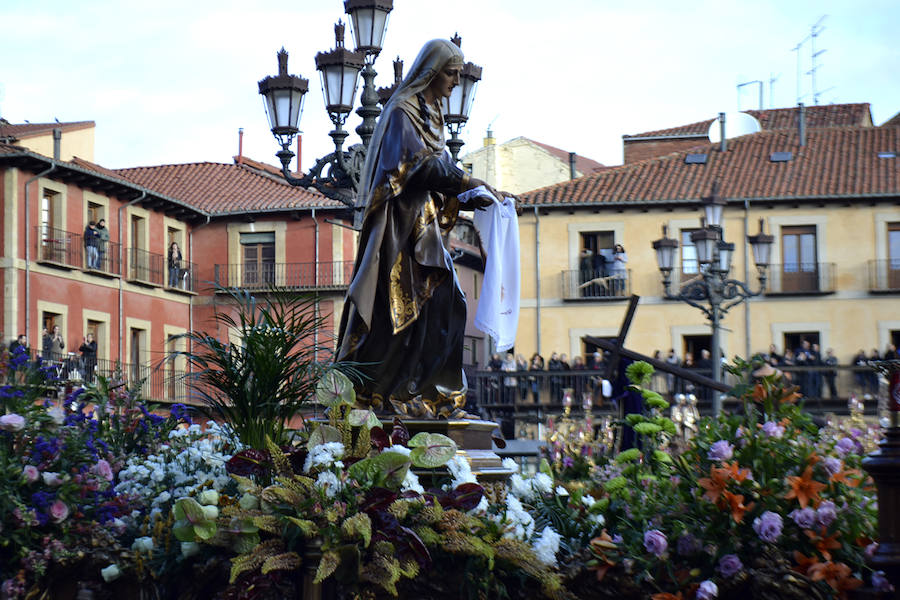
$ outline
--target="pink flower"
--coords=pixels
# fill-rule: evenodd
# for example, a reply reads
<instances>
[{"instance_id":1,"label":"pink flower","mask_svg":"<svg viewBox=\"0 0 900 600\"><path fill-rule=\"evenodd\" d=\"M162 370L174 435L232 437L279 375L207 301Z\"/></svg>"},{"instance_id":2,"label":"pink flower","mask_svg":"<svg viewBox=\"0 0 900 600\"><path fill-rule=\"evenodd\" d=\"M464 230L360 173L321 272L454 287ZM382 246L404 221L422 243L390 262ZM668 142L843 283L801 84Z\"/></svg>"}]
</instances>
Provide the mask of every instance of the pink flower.
<instances>
[{"instance_id":1,"label":"pink flower","mask_svg":"<svg viewBox=\"0 0 900 600\"><path fill-rule=\"evenodd\" d=\"M109 463L105 459L100 459L96 465L91 469L95 474L107 480L108 481L112 481L114 477L112 469Z\"/></svg>"},{"instance_id":2,"label":"pink flower","mask_svg":"<svg viewBox=\"0 0 900 600\"><path fill-rule=\"evenodd\" d=\"M14 413L10 413L2 416L0 416L0 430L11 432L17 432L23 430L25 426L25 419L20 415Z\"/></svg>"},{"instance_id":3,"label":"pink flower","mask_svg":"<svg viewBox=\"0 0 900 600\"><path fill-rule=\"evenodd\" d=\"M23 469L23 475L25 479L28 484L35 483L40 477L40 472L35 466L31 465L26 465Z\"/></svg>"},{"instance_id":4,"label":"pink flower","mask_svg":"<svg viewBox=\"0 0 900 600\"><path fill-rule=\"evenodd\" d=\"M59 500L55 500L50 506L49 511L50 516L54 523L59 523L65 520L69 514L69 508L65 503Z\"/></svg>"}]
</instances>

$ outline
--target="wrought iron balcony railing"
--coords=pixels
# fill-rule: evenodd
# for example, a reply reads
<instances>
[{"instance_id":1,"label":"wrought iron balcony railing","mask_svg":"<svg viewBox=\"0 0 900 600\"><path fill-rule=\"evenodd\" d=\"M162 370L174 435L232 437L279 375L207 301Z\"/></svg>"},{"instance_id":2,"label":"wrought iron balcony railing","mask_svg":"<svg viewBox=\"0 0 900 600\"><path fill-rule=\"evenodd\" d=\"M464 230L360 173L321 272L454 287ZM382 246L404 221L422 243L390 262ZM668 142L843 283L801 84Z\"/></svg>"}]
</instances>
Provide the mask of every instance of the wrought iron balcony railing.
<instances>
[{"instance_id":1,"label":"wrought iron balcony railing","mask_svg":"<svg viewBox=\"0 0 900 600\"><path fill-rule=\"evenodd\" d=\"M869 276L868 283L870 292L900 292L900 258L892 258L890 259L872 260L868 261L868 272Z\"/></svg>"},{"instance_id":2,"label":"wrought iron balcony railing","mask_svg":"<svg viewBox=\"0 0 900 600\"><path fill-rule=\"evenodd\" d=\"M829 294L835 291L834 283L835 267L834 263L819 263L811 262L804 263L770 264L767 271L768 279L765 293L786 295L795 294Z\"/></svg>"},{"instance_id":3,"label":"wrought iron balcony railing","mask_svg":"<svg viewBox=\"0 0 900 600\"><path fill-rule=\"evenodd\" d=\"M309 263L266 263L222 264L215 265L215 281L217 285L226 288L236 288L254 290L263 290L275 287L299 290L334 291L346 290L352 278L354 261L337 261L337 262Z\"/></svg>"},{"instance_id":4,"label":"wrought iron balcony railing","mask_svg":"<svg viewBox=\"0 0 900 600\"><path fill-rule=\"evenodd\" d=\"M44 226L35 226L35 232L37 261L65 267L74 268L116 276L121 275L120 252L120 244L115 242L100 242L92 248L84 247L84 238L82 234Z\"/></svg>"},{"instance_id":5,"label":"wrought iron balcony railing","mask_svg":"<svg viewBox=\"0 0 900 600\"><path fill-rule=\"evenodd\" d=\"M585 270L561 271L562 293L563 300L620 300L629 298L631 294L631 283L630 270L616 274L609 272L589 269Z\"/></svg>"}]
</instances>

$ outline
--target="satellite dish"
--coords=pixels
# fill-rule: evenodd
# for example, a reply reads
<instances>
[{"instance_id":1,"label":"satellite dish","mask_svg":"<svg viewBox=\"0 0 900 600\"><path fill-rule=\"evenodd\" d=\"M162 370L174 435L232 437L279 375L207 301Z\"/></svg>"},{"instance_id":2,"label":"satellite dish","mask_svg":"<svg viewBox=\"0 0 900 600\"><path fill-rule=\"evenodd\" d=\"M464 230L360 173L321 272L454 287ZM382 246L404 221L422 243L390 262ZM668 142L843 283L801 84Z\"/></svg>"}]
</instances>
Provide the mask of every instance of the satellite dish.
<instances>
[{"instance_id":1,"label":"satellite dish","mask_svg":"<svg viewBox=\"0 0 900 600\"><path fill-rule=\"evenodd\" d=\"M750 114L742 112L730 112L725 114L725 131L726 139L729 139L762 131L759 121ZM721 125L717 116L710 125L708 131L708 137L711 143L717 143L721 141Z\"/></svg>"}]
</instances>

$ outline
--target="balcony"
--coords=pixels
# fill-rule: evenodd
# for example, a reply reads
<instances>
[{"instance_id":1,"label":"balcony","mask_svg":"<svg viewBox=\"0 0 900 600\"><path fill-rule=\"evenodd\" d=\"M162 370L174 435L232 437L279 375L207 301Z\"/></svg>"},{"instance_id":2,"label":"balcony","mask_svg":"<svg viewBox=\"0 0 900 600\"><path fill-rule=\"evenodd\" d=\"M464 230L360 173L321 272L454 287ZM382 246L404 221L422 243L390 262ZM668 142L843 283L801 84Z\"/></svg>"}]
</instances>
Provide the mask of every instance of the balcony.
<instances>
[{"instance_id":1,"label":"balcony","mask_svg":"<svg viewBox=\"0 0 900 600\"><path fill-rule=\"evenodd\" d=\"M891 258L893 259L872 260L868 261L869 287L869 291L873 293L900 293L900 258Z\"/></svg>"},{"instance_id":2,"label":"balcony","mask_svg":"<svg viewBox=\"0 0 900 600\"><path fill-rule=\"evenodd\" d=\"M215 265L215 282L219 287L261 291L273 288L314 291L342 291L347 289L352 278L354 261L339 261L337 262L309 263L249 263L243 264Z\"/></svg>"},{"instance_id":3,"label":"balcony","mask_svg":"<svg viewBox=\"0 0 900 600\"><path fill-rule=\"evenodd\" d=\"M126 382L129 388L140 388L140 397L144 400L158 402L174 402L191 403L191 390L184 371L174 369L172 364L168 362L159 365L119 363L111 360L99 359L89 364L77 353L70 353L60 360L45 360L44 365L54 370L54 375L67 387L75 387L87 383L93 383L97 375L110 379L119 376Z\"/></svg>"},{"instance_id":4,"label":"balcony","mask_svg":"<svg viewBox=\"0 0 900 600\"><path fill-rule=\"evenodd\" d=\"M198 288L196 264L181 260L179 268L169 269L167 262L167 257L162 254L153 253L137 248L129 248L127 252L126 264L128 269L127 280L143 285L164 287L170 291L196 293Z\"/></svg>"},{"instance_id":5,"label":"balcony","mask_svg":"<svg viewBox=\"0 0 900 600\"><path fill-rule=\"evenodd\" d=\"M834 293L835 263L790 263L785 265L777 264L769 265L767 286L765 291L766 295L821 295Z\"/></svg>"},{"instance_id":6,"label":"balcony","mask_svg":"<svg viewBox=\"0 0 900 600\"><path fill-rule=\"evenodd\" d=\"M36 260L41 263L68 269L79 269L96 274L112 277L121 276L120 249L120 244L115 242L107 242L98 248L95 262L91 260L88 254L88 249L83 246L83 235L55 228L36 226L35 230L37 243Z\"/></svg>"},{"instance_id":7,"label":"balcony","mask_svg":"<svg viewBox=\"0 0 900 600\"><path fill-rule=\"evenodd\" d=\"M631 293L631 285L630 270L619 276L607 275L595 270L574 270L561 272L562 298L567 301L610 301L621 300L629 298Z\"/></svg>"}]
</instances>

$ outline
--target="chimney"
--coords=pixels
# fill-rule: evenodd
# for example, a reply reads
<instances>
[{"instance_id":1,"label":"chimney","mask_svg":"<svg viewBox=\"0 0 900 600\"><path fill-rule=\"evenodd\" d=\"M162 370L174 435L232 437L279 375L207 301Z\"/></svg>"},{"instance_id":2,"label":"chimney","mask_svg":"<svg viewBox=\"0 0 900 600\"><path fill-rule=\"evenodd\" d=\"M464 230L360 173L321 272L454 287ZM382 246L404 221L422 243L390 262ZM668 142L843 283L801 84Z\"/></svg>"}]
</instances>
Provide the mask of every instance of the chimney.
<instances>
[{"instance_id":1,"label":"chimney","mask_svg":"<svg viewBox=\"0 0 900 600\"><path fill-rule=\"evenodd\" d=\"M243 128L239 128L239 143L237 163L239 165L243 165L243 154L242 150L243 146L243 138L244 132Z\"/></svg>"},{"instance_id":2,"label":"chimney","mask_svg":"<svg viewBox=\"0 0 900 600\"><path fill-rule=\"evenodd\" d=\"M799 142L800 147L804 147L806 144L806 114L805 105L802 103L798 103L798 109L799 107L798 116Z\"/></svg>"},{"instance_id":3,"label":"chimney","mask_svg":"<svg viewBox=\"0 0 900 600\"><path fill-rule=\"evenodd\" d=\"M726 113L720 111L718 119L720 124L720 151L724 153L727 151L726 124Z\"/></svg>"},{"instance_id":4,"label":"chimney","mask_svg":"<svg viewBox=\"0 0 900 600\"><path fill-rule=\"evenodd\" d=\"M296 173L302 173L301 167L302 145L302 133L297 134L297 160Z\"/></svg>"},{"instance_id":5,"label":"chimney","mask_svg":"<svg viewBox=\"0 0 900 600\"><path fill-rule=\"evenodd\" d=\"M60 128L54 128L52 132L53 138L53 156L54 160L60 160L61 154L61 140L62 132Z\"/></svg>"},{"instance_id":6,"label":"chimney","mask_svg":"<svg viewBox=\"0 0 900 600\"><path fill-rule=\"evenodd\" d=\"M486 133L486 137L484 139L483 144L485 147L490 146L495 144L495 138L494 140L492 129L488 128Z\"/></svg>"},{"instance_id":7,"label":"chimney","mask_svg":"<svg viewBox=\"0 0 900 600\"><path fill-rule=\"evenodd\" d=\"M576 156L577 156L575 152L569 152L569 160L570 180L574 180L577 176L576 167Z\"/></svg>"}]
</instances>

